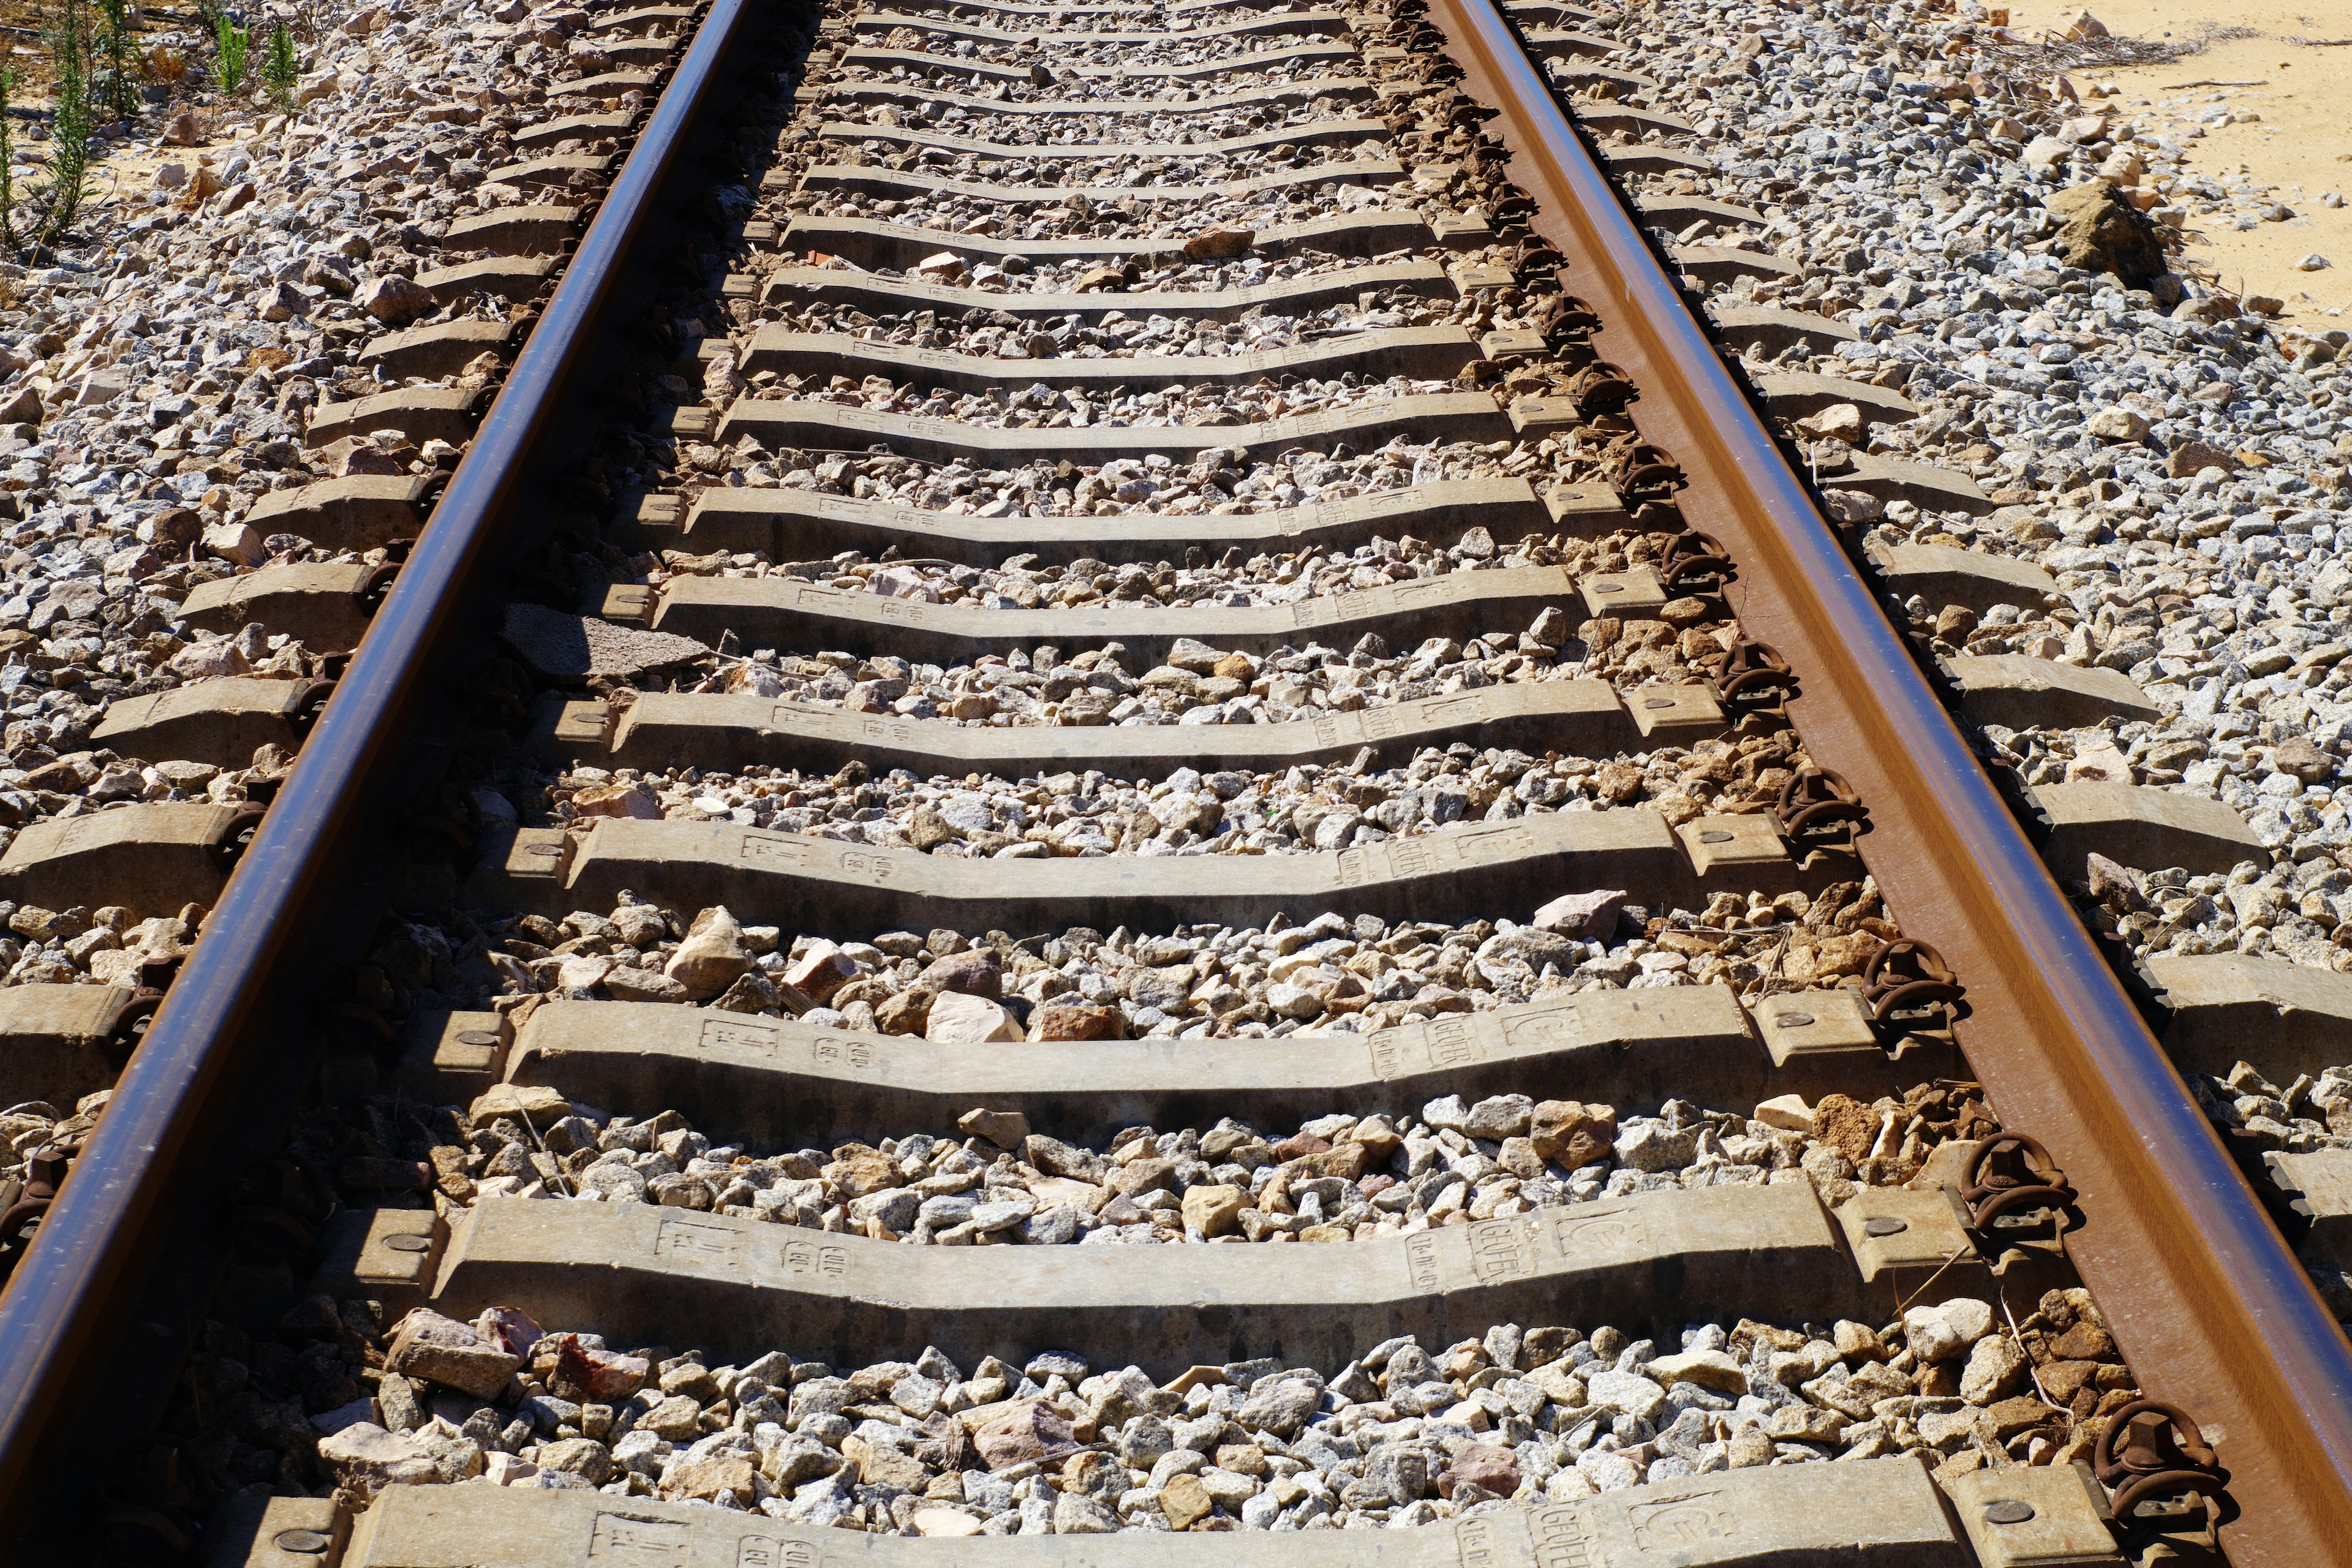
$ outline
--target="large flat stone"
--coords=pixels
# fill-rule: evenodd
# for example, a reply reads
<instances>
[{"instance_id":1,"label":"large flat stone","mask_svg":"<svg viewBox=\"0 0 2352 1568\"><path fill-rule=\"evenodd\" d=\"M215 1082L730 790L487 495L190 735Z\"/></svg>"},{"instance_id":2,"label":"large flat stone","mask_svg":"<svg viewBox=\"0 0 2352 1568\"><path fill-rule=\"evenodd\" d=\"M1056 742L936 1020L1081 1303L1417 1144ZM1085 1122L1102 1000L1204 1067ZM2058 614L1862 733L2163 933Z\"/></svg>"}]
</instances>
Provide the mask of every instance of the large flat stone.
<instances>
[{"instance_id":1,"label":"large flat stone","mask_svg":"<svg viewBox=\"0 0 2352 1568\"><path fill-rule=\"evenodd\" d=\"M508 606L500 635L540 675L555 680L578 681L592 676L626 678L693 662L709 653L709 646L691 637L578 616L520 602Z\"/></svg>"},{"instance_id":2,"label":"large flat stone","mask_svg":"<svg viewBox=\"0 0 2352 1568\"><path fill-rule=\"evenodd\" d=\"M2053 578L2040 567L2017 558L1948 546L1906 544L1872 547L1866 553L1886 589L1904 599L1916 594L1936 608L1954 603L1980 612L2003 604L2039 609L2058 589ZM1824 489L1843 488L1839 478L1824 479Z\"/></svg>"},{"instance_id":3,"label":"large flat stone","mask_svg":"<svg viewBox=\"0 0 2352 1568\"><path fill-rule=\"evenodd\" d=\"M1346 36L1350 30L1348 15L1335 10L1247 11L1232 19L1209 22L1181 31L1075 31L1064 28L1023 29L1000 26L980 26L912 13L895 7L861 13L852 25L859 33L887 34L902 26L950 38L1052 48L1062 43L1085 46L1127 44L1165 45L1172 41L1204 42L1251 36L1320 33Z\"/></svg>"},{"instance_id":4,"label":"large flat stone","mask_svg":"<svg viewBox=\"0 0 2352 1568\"><path fill-rule=\"evenodd\" d=\"M1192 63L1065 67L1055 70L1055 76L1085 80L1164 81L1185 82L1315 64L1333 65L1358 58L1354 45L1344 43L1310 43L1223 56ZM894 65L950 77L960 75L980 81L1030 83L1031 67L949 55L855 45L842 52L841 64L849 67L864 66L886 74ZM1083 100L1087 112L1101 112L1092 100Z\"/></svg>"},{"instance_id":5,"label":"large flat stone","mask_svg":"<svg viewBox=\"0 0 2352 1568\"><path fill-rule=\"evenodd\" d=\"M799 215L786 224L777 244L782 250L838 256L863 267L908 268L945 250L976 264L1018 254L1033 262L1088 259L1122 262L1131 258L1171 258L1181 255L1180 238L1139 238L1124 236L1070 238L1033 238L972 235L844 215ZM1426 219L1412 210L1371 210L1328 216L1256 231L1248 254L1270 259L1309 253L1352 258L1423 247L1434 239ZM1266 135L1295 135L1288 128Z\"/></svg>"},{"instance_id":6,"label":"large flat stone","mask_svg":"<svg viewBox=\"0 0 2352 1568\"><path fill-rule=\"evenodd\" d=\"M1976 723L2023 729L2038 725L2063 728L2092 728L2107 720L2152 721L2161 717L2161 710L2130 678L2112 668L2073 666L2021 654L1978 656L1958 655L1944 660L1959 690L1963 711Z\"/></svg>"},{"instance_id":7,"label":"large flat stone","mask_svg":"<svg viewBox=\"0 0 2352 1568\"><path fill-rule=\"evenodd\" d=\"M908 555L994 565L1019 552L1034 553L1043 563L1064 564L1084 558L1112 562L1182 562L1192 547L1209 552L1352 549L1377 535L1412 534L1447 542L1483 526L1499 544L1557 531L1589 538L1627 526L1622 500L1604 485L1557 486L1542 500L1524 479L1488 479L1438 481L1339 500L1242 513L1120 513L1108 517L982 518L798 489L716 486L700 491L679 528L680 505L675 497L646 497L637 512L638 535L649 547L683 549L690 553L765 552L773 559L824 559L848 549L877 555L893 543Z\"/></svg>"},{"instance_id":8,"label":"large flat stone","mask_svg":"<svg viewBox=\"0 0 2352 1568\"><path fill-rule=\"evenodd\" d=\"M1298 81L1272 83L1228 93L1205 93L1179 102L1155 99L1087 99L1077 105L1062 97L1004 100L951 90L929 82L877 78L827 82L822 90L828 102L909 103L929 106L953 106L992 114L1059 116L1079 113L1093 116L1217 114L1271 102L1302 103L1323 98L1349 103L1375 96L1374 82L1362 76L1318 76Z\"/></svg>"},{"instance_id":9,"label":"large flat stone","mask_svg":"<svg viewBox=\"0 0 2352 1568\"><path fill-rule=\"evenodd\" d=\"M1075 315L1094 321L1115 310L1140 318L1157 313L1220 321L1234 320L1256 307L1279 314L1302 314L1356 300L1365 291L1400 289L1423 297L1452 298L1458 292L1446 268L1431 260L1412 260L1315 271L1266 283L1220 290L1169 291L1099 289L1082 292L1004 291L929 284L903 279L887 279L846 268L793 265L777 268L770 277L763 296L771 304L809 300L855 307L870 314L902 314L925 309L960 315L971 310L1000 310L1029 320Z\"/></svg>"},{"instance_id":10,"label":"large flat stone","mask_svg":"<svg viewBox=\"0 0 2352 1568\"><path fill-rule=\"evenodd\" d=\"M212 804L142 804L103 810L78 817L45 819L21 827L0 859L0 897L52 910L114 905L131 909L135 918L177 913L184 904L215 902L227 871L215 852L236 808Z\"/></svg>"},{"instance_id":11,"label":"large flat stone","mask_svg":"<svg viewBox=\"0 0 2352 1568\"><path fill-rule=\"evenodd\" d=\"M102 721L91 733L92 742L146 762L191 761L229 768L249 767L257 749L266 743L296 750L302 738L297 702L310 689L310 681L233 677L195 682L143 697L118 699L109 704Z\"/></svg>"},{"instance_id":12,"label":"large flat stone","mask_svg":"<svg viewBox=\"0 0 2352 1568\"><path fill-rule=\"evenodd\" d=\"M824 648L954 662L1049 644L1069 652L1118 641L1141 670L1160 664L1178 639L1191 637L1217 648L1263 651L1315 641L1343 647L1373 631L1399 648L1437 635L1463 639L1498 630L1522 631L1548 608L1559 607L1574 623L1582 619L1577 581L1561 566L1465 572L1276 605L1143 607L1117 603L1070 609L990 609L977 605L934 604L823 585L793 578L673 577L657 590L624 584L608 593L604 613L711 643L730 628L746 647ZM1627 600L1655 605L1658 590L1654 575L1639 568L1615 576L1627 581Z\"/></svg>"},{"instance_id":13,"label":"large flat stone","mask_svg":"<svg viewBox=\"0 0 2352 1568\"><path fill-rule=\"evenodd\" d=\"M509 1081L555 1088L575 1100L642 1115L673 1108L714 1139L789 1148L948 1127L972 1107L1022 1110L1034 1131L1098 1143L1127 1125L1206 1126L1243 1107L1258 1126L1286 1126L1340 1110L1360 1115L1417 1113L1432 1098L1458 1093L1467 1102L1499 1093L1646 1105L1677 1095L1719 1104L1749 1104L1784 1093L1859 1092L1881 1081L1899 1092L1893 1069L1854 1071L1854 1052L1826 1065L1801 1053L1779 1065L1763 1050L1728 986L1599 990L1358 1035L1299 1034L1278 1041L1146 1039L962 1047L665 1004L555 1001L534 1011L507 1058Z\"/></svg>"},{"instance_id":14,"label":"large flat stone","mask_svg":"<svg viewBox=\"0 0 2352 1568\"><path fill-rule=\"evenodd\" d=\"M425 498L433 481L426 476L357 475L268 492L256 500L244 521L264 537L289 532L331 550L362 551L380 548L400 539L413 539L422 531Z\"/></svg>"},{"instance_id":15,"label":"large flat stone","mask_svg":"<svg viewBox=\"0 0 2352 1568\"><path fill-rule=\"evenodd\" d=\"M2147 871L2179 867L2196 874L2226 872L2243 861L2267 868L2272 858L2237 811L2208 796L2143 786L2086 782L2037 785L2031 793L2050 831L2043 853L2063 878L2080 878L2089 854L2097 853L2127 867Z\"/></svg>"},{"instance_id":16,"label":"large flat stone","mask_svg":"<svg viewBox=\"0 0 2352 1568\"><path fill-rule=\"evenodd\" d=\"M922 776L979 773L1009 777L1098 769L1116 777L1162 776L1179 768L1278 771L1296 764L1347 761L1363 748L1395 760L1460 740L1480 745L1598 756L1692 742L1721 733L1727 721L1711 686L1645 686L1621 695L1603 681L1579 679L1512 684L1275 724L992 727L864 713L816 704L724 693L644 693L614 721L603 700L555 701L542 715L540 743L548 755L602 766L735 768L752 763L830 770L857 759L877 773L903 766Z\"/></svg>"},{"instance_id":17,"label":"large flat stone","mask_svg":"<svg viewBox=\"0 0 2352 1568\"><path fill-rule=\"evenodd\" d=\"M1076 193L1095 203L1120 205L1158 202L1192 203L1246 197L1304 187L1310 191L1328 183L1381 186L1395 184L1407 176L1403 165L1391 159L1360 159L1281 169L1251 179L1207 184L1066 186L1050 184L1007 184L965 181L909 169L901 172L882 164L816 164L799 175L793 189L852 191L875 196L900 198L911 194L1005 205L1054 205Z\"/></svg>"},{"instance_id":18,"label":"large flat stone","mask_svg":"<svg viewBox=\"0 0 2352 1568\"><path fill-rule=\"evenodd\" d=\"M467 1321L489 1306L518 1307L541 1324L588 1324L619 1343L678 1342L747 1360L778 1345L843 1366L911 1356L929 1343L966 1366L992 1352L1016 1363L1048 1347L1070 1350L1108 1367L1133 1362L1156 1377L1252 1355L1276 1355L1286 1365L1338 1367L1394 1334L1445 1345L1501 1322L1600 1322L1664 1329L1709 1318L1828 1321L1875 1310L1808 1184L1655 1193L1400 1237L1324 1246L919 1247L648 1205L486 1199L456 1224L433 1297L436 1310Z\"/></svg>"},{"instance_id":19,"label":"large flat stone","mask_svg":"<svg viewBox=\"0 0 2352 1568\"><path fill-rule=\"evenodd\" d=\"M1853 1462L1742 1468L1612 1491L1570 1503L1503 1504L1470 1517L1404 1530L1028 1535L997 1540L926 1540L790 1525L755 1513L585 1492L481 1485L389 1487L357 1521L342 1568L601 1568L608 1559L616 1568L810 1568L853 1563L866 1568L1970 1568L1976 1560L1958 1537L1927 1471L1908 1456Z\"/></svg>"},{"instance_id":20,"label":"large flat stone","mask_svg":"<svg viewBox=\"0 0 2352 1568\"><path fill-rule=\"evenodd\" d=\"M557 828L486 834L473 903L562 914L581 908L612 909L623 889L676 909L725 903L741 918L846 941L900 927L1029 934L1076 925L1162 930L1202 921L1259 925L1277 913L1302 920L1328 910L1395 918L1456 920L1538 905L1564 890L1619 888L1644 905L1689 895L1693 873L1661 816L1642 808L1622 807L1464 826L1356 848L1275 856L1108 856L974 860L708 822L601 817L578 839Z\"/></svg>"},{"instance_id":21,"label":"large flat stone","mask_svg":"<svg viewBox=\"0 0 2352 1568\"><path fill-rule=\"evenodd\" d=\"M2299 1075L2352 1064L2352 976L2304 964L2231 952L2197 955L2157 954L2141 964L2170 1016L2162 1039L2168 1053L2183 1071L2226 1076L2239 1060L2252 1063L2274 1083L2290 1084Z\"/></svg>"},{"instance_id":22,"label":"large flat stone","mask_svg":"<svg viewBox=\"0 0 2352 1568\"><path fill-rule=\"evenodd\" d=\"M837 333L802 332L770 324L755 332L742 365L746 375L766 371L805 377L886 375L893 381L965 390L1046 385L1102 391L1139 385L1244 384L1266 378L1333 379L1349 371L1368 376L1447 380L1482 354L1476 339L1458 326L1381 329L1281 348L1219 355L1118 355L1013 359L849 340ZM1254 429L1244 426L1201 427L1204 433ZM1073 431L1055 430L1039 434L1068 437Z\"/></svg>"},{"instance_id":23,"label":"large flat stone","mask_svg":"<svg viewBox=\"0 0 2352 1568\"><path fill-rule=\"evenodd\" d=\"M1399 437L1432 442L1490 442L1512 437L1513 423L1487 393L1406 394L1333 408L1244 424L1184 426L991 426L942 416L878 411L821 401L738 397L718 423L716 444L728 447L747 435L764 447L861 451L878 443L898 456L945 462L967 459L992 468L1018 467L1039 461L1097 464L1120 458L1163 454L1188 463L1213 450L1233 448L1262 459L1296 447L1321 451L1341 443L1367 451ZM1051 382L1054 361L1031 361L1028 379Z\"/></svg>"},{"instance_id":24,"label":"large flat stone","mask_svg":"<svg viewBox=\"0 0 2352 1568\"><path fill-rule=\"evenodd\" d=\"M1389 133L1386 122L1376 118L1330 120L1192 142L1108 142L1041 144L998 142L942 133L929 127L878 125L859 121L832 121L822 123L818 133L828 140L856 142L877 140L1006 161L1050 163L1064 159L1163 160L1195 162L1262 151L1283 145L1300 147L1384 141ZM1093 34L1088 41L1100 41L1106 35ZM806 220L794 218L794 226Z\"/></svg>"},{"instance_id":25,"label":"large flat stone","mask_svg":"<svg viewBox=\"0 0 2352 1568\"><path fill-rule=\"evenodd\" d=\"M192 625L205 630L232 634L248 624L259 623L270 633L290 635L314 653L347 652L356 647L373 612L360 596L369 568L358 563L303 563L275 566L201 584L191 589L182 605L182 616Z\"/></svg>"},{"instance_id":26,"label":"large flat stone","mask_svg":"<svg viewBox=\"0 0 2352 1568\"><path fill-rule=\"evenodd\" d=\"M110 1085L114 1079L116 1053L128 1050L129 1039L118 1037L134 994L128 986L37 983L0 987L0 1107L40 1100L69 1113L79 1099Z\"/></svg>"}]
</instances>

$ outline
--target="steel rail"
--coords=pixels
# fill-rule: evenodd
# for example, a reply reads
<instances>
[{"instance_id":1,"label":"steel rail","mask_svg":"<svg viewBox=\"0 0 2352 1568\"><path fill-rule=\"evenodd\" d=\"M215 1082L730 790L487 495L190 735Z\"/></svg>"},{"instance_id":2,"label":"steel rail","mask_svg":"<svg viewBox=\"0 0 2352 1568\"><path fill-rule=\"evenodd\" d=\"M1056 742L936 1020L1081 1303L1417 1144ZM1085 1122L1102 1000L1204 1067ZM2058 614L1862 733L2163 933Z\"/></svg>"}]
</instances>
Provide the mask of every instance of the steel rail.
<instances>
[{"instance_id":1,"label":"steel rail","mask_svg":"<svg viewBox=\"0 0 2352 1568\"><path fill-rule=\"evenodd\" d=\"M2352 1561L2352 1350L1850 559L1494 0L1433 0L1433 13L1483 100L1497 107L1513 179L1539 203L1534 227L1572 262L1570 282L1603 316L1602 355L1625 368L1644 394L1631 408L1644 436L1678 458L1690 477L1684 514L1729 545L1748 584L1742 625L1787 656L1805 684L1792 707L1814 763L1844 773L1888 830L1864 839L1865 859L1906 932L1938 946L1969 987L1960 1042L2006 1124L2039 1136L2080 1187L2085 1226L2068 1240L2075 1263L2148 1394L2185 1405L2213 1433L2239 1511L2221 1537L2236 1568Z\"/></svg>"},{"instance_id":2,"label":"steel rail","mask_svg":"<svg viewBox=\"0 0 2352 1568\"><path fill-rule=\"evenodd\" d=\"M698 111L757 17L748 0L714 0L401 573L215 910L61 1192L0 1300L0 1508L16 1513L27 1479L38 1476L43 1437L83 1384L178 1171L205 1129L188 1109L215 1096L299 936L304 916L333 898L336 868L374 780L388 764L466 590L512 515L525 459L549 433L568 382L696 126Z\"/></svg>"}]
</instances>

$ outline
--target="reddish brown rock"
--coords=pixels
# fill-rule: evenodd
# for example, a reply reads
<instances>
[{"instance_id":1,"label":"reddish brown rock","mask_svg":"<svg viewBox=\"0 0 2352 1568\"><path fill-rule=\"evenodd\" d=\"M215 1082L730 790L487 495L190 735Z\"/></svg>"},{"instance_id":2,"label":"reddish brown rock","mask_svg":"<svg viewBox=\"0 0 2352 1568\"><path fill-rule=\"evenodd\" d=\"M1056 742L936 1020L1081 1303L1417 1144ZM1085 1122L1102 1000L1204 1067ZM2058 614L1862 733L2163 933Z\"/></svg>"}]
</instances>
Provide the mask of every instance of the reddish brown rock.
<instances>
[{"instance_id":1,"label":"reddish brown rock","mask_svg":"<svg viewBox=\"0 0 2352 1568\"><path fill-rule=\"evenodd\" d=\"M981 1426L973 1435L974 1447L992 1471L1028 1461L1058 1458L1076 1449L1071 1424L1048 1407L1025 1401Z\"/></svg>"},{"instance_id":2,"label":"reddish brown rock","mask_svg":"<svg viewBox=\"0 0 2352 1568\"><path fill-rule=\"evenodd\" d=\"M1081 1041L1119 1038L1121 1019L1115 1009L1055 997L1039 1005L1032 1014L1028 1038L1038 1041Z\"/></svg>"},{"instance_id":3,"label":"reddish brown rock","mask_svg":"<svg viewBox=\"0 0 2352 1568\"><path fill-rule=\"evenodd\" d=\"M1435 1479L1441 1496L1453 1500L1460 1487L1474 1486L1495 1497L1508 1498L1517 1489L1521 1479L1512 1451L1481 1443L1466 1445Z\"/></svg>"}]
</instances>

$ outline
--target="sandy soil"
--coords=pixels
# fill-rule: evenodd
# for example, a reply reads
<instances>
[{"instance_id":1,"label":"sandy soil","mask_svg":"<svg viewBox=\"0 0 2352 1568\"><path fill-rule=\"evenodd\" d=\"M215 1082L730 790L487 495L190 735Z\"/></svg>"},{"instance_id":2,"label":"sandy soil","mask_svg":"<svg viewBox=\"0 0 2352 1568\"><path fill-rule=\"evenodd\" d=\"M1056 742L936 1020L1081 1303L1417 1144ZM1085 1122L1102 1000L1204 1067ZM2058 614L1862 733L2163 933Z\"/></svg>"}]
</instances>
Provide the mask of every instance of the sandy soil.
<instances>
[{"instance_id":1,"label":"sandy soil","mask_svg":"<svg viewBox=\"0 0 2352 1568\"><path fill-rule=\"evenodd\" d=\"M2113 86L2118 95L2110 100L2136 128L2189 149L2189 170L2222 180L2248 176L2294 215L2283 221L2261 221L2242 232L2226 213L2190 218L2188 255L2232 289L2282 299L2287 317L2316 330L2352 307L2352 0L2096 0L2090 12L2119 37L2188 43L2207 39L2200 50L2168 65L2121 68L2074 80L2079 90L2095 82ZM2011 0L2011 27L2024 37L2067 26L2085 8L2045 0ZM2208 127L2193 140L2198 115L2216 108L2259 121ZM2324 270L2303 272L2294 264L2314 253L2333 263ZM2320 199L2330 192L2344 195L2347 205L2330 209ZM2213 37L2217 30L2253 29L2253 37Z\"/></svg>"}]
</instances>

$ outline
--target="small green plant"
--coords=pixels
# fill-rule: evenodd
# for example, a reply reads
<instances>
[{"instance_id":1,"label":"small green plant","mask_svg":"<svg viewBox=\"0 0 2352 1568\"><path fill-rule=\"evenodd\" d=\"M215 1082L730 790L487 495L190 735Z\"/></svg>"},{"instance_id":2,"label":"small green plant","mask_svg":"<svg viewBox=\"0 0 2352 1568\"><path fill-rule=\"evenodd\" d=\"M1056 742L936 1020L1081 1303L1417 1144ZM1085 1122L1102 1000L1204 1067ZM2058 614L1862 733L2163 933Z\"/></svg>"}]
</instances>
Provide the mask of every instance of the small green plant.
<instances>
[{"instance_id":1,"label":"small green plant","mask_svg":"<svg viewBox=\"0 0 2352 1568\"><path fill-rule=\"evenodd\" d=\"M48 183L45 194L48 209L40 232L44 240L53 239L68 230L89 194L90 142L93 130L89 76L87 23L79 0L66 0L58 24L49 33L56 105L51 121L51 149L47 160Z\"/></svg>"},{"instance_id":2,"label":"small green plant","mask_svg":"<svg viewBox=\"0 0 2352 1568\"><path fill-rule=\"evenodd\" d=\"M269 46L262 68L262 76L269 89L271 99L281 110L290 113L294 107L294 90L299 79L300 68L289 32L283 21L275 21L272 26Z\"/></svg>"},{"instance_id":3,"label":"small green plant","mask_svg":"<svg viewBox=\"0 0 2352 1568\"><path fill-rule=\"evenodd\" d=\"M237 92L245 83L249 33L228 17L223 16L218 20L216 36L218 56L216 83L221 91L231 94Z\"/></svg>"},{"instance_id":4,"label":"small green plant","mask_svg":"<svg viewBox=\"0 0 2352 1568\"><path fill-rule=\"evenodd\" d=\"M15 196L13 172L13 129L10 119L10 101L17 79L14 66L0 66L0 256L13 257L19 247L14 221Z\"/></svg>"},{"instance_id":5,"label":"small green plant","mask_svg":"<svg viewBox=\"0 0 2352 1568\"><path fill-rule=\"evenodd\" d=\"M106 63L106 77L100 87L100 100L107 110L118 120L134 118L140 107L139 91L134 76L135 51L131 33L129 0L100 0L104 21L100 42Z\"/></svg>"}]
</instances>

